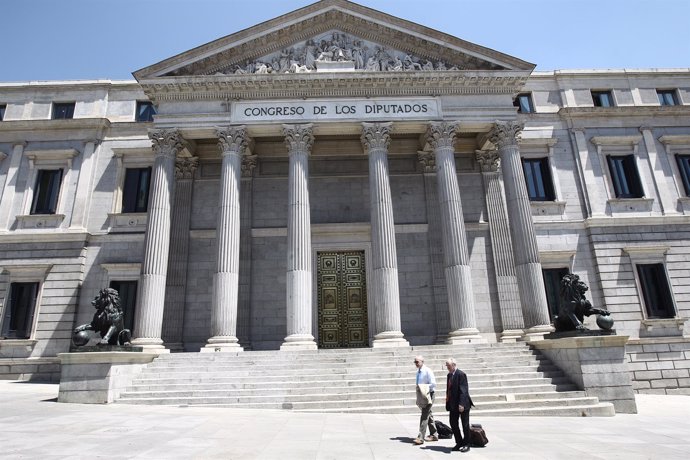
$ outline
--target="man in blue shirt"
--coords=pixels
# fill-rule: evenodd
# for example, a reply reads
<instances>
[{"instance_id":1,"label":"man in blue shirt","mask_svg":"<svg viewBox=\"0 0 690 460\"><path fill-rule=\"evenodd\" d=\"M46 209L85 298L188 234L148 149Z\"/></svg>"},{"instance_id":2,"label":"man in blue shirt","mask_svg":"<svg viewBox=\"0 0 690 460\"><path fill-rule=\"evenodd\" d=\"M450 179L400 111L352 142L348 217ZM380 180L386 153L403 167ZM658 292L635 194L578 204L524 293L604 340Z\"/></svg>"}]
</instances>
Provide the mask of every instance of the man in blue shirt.
<instances>
[{"instance_id":1,"label":"man in blue shirt","mask_svg":"<svg viewBox=\"0 0 690 460\"><path fill-rule=\"evenodd\" d=\"M415 356L414 363L417 368L416 379L416 384L428 384L432 403L422 408L421 412L419 432L417 437L414 441L415 445L420 445L427 441L438 441L437 432L432 412L432 407L434 399L436 383L435 377L433 371L424 365L424 358L421 356ZM425 437L428 425L430 435Z\"/></svg>"}]
</instances>

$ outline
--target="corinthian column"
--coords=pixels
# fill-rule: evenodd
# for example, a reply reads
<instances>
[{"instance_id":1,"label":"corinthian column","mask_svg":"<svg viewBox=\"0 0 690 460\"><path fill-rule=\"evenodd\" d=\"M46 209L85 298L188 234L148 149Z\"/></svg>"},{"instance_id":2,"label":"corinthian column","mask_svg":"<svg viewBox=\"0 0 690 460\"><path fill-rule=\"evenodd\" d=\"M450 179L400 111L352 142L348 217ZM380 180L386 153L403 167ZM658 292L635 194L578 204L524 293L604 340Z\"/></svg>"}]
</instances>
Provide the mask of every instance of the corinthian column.
<instances>
[{"instance_id":1,"label":"corinthian column","mask_svg":"<svg viewBox=\"0 0 690 460\"><path fill-rule=\"evenodd\" d=\"M470 263L464 220L455 164L454 147L456 124L444 123L430 123L427 132L427 141L432 147L436 158L438 198L441 221L442 244L444 253L444 268L448 297L448 304L450 316L450 328L447 343L475 342L482 340L476 325Z\"/></svg>"},{"instance_id":2,"label":"corinthian column","mask_svg":"<svg viewBox=\"0 0 690 460\"><path fill-rule=\"evenodd\" d=\"M281 346L281 350L310 349L318 349L312 333L312 275L311 252L310 207L308 180L308 160L314 140L311 123L302 125L284 125L285 142L289 153L289 175L287 245L287 336Z\"/></svg>"},{"instance_id":3,"label":"corinthian column","mask_svg":"<svg viewBox=\"0 0 690 460\"><path fill-rule=\"evenodd\" d=\"M504 181L510 231L514 250L515 266L524 320L527 334L537 336L551 331L550 321L535 231L516 136L523 128L522 124L514 122L497 122L489 134L489 140L498 147Z\"/></svg>"},{"instance_id":4,"label":"corinthian column","mask_svg":"<svg viewBox=\"0 0 690 460\"><path fill-rule=\"evenodd\" d=\"M183 351L183 331L188 257L189 247L189 234L191 213L192 189L194 173L198 165L198 156L189 158L178 158L175 164L175 176L176 180L174 200L174 207L172 211L171 238L166 293L167 303L164 311L162 336L166 347L172 351Z\"/></svg>"},{"instance_id":5,"label":"corinthian column","mask_svg":"<svg viewBox=\"0 0 690 460\"><path fill-rule=\"evenodd\" d=\"M498 151L492 150L477 150L476 156L482 172L491 242L497 284L499 305L503 329L501 337L501 342L516 342L523 334L524 322L521 309L520 299L515 271L515 264L502 183L500 179Z\"/></svg>"},{"instance_id":6,"label":"corinthian column","mask_svg":"<svg viewBox=\"0 0 690 460\"><path fill-rule=\"evenodd\" d=\"M248 138L244 125L217 130L222 157L217 224L217 267L213 281L212 318L211 335L202 351L243 351L236 336L238 304L240 233L240 185L242 157L247 148Z\"/></svg>"},{"instance_id":7,"label":"corinthian column","mask_svg":"<svg viewBox=\"0 0 690 460\"><path fill-rule=\"evenodd\" d=\"M363 123L362 143L369 157L369 183L371 222L373 285L374 305L376 321L376 333L372 347L397 347L409 345L401 332L400 307L395 231L387 157L387 152L390 141L390 123Z\"/></svg>"},{"instance_id":8,"label":"corinthian column","mask_svg":"<svg viewBox=\"0 0 690 460\"><path fill-rule=\"evenodd\" d=\"M149 132L155 156L152 175L143 263L139 286L138 304L136 310L134 328L135 338L132 343L154 351L164 351L161 336L165 298L166 276L168 261L170 237L171 207L174 185L175 158L183 146L182 138L176 128L167 130L154 130Z\"/></svg>"}]
</instances>

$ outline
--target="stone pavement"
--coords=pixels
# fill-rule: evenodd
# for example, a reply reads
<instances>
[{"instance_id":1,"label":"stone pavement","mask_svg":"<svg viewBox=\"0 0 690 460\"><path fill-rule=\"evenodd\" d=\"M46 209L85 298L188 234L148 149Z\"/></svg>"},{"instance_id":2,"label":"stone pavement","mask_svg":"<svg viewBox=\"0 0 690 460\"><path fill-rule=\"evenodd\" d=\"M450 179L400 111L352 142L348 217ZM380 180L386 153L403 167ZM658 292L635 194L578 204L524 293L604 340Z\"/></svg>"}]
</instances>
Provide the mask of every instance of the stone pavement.
<instances>
[{"instance_id":1,"label":"stone pavement","mask_svg":"<svg viewBox=\"0 0 690 460\"><path fill-rule=\"evenodd\" d=\"M407 415L319 414L269 410L230 409L206 407L179 407L112 405L85 405L56 403L58 385L0 381L0 459L72 459L76 458L181 459L357 459L442 459L452 457L480 459L665 459L686 459L690 457L690 396L637 395L639 414L592 418L564 417L476 417L471 422L484 424L490 442L486 448L474 448L468 453L451 452L452 441L447 439L414 447L412 440L416 435L418 419Z\"/></svg>"}]
</instances>

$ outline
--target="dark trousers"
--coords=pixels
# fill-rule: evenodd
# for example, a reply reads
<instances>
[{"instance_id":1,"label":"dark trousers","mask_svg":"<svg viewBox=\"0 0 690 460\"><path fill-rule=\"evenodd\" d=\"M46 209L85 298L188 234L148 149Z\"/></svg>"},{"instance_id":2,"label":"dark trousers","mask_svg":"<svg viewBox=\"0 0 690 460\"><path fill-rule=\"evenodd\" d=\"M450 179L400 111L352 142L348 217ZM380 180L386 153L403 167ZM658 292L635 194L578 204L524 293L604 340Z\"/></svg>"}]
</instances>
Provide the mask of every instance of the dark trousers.
<instances>
[{"instance_id":1,"label":"dark trousers","mask_svg":"<svg viewBox=\"0 0 690 460\"><path fill-rule=\"evenodd\" d=\"M457 446L470 445L470 437L469 408L467 408L461 413L458 411L449 411L449 421L455 440ZM460 431L459 421L462 425L462 435Z\"/></svg>"}]
</instances>

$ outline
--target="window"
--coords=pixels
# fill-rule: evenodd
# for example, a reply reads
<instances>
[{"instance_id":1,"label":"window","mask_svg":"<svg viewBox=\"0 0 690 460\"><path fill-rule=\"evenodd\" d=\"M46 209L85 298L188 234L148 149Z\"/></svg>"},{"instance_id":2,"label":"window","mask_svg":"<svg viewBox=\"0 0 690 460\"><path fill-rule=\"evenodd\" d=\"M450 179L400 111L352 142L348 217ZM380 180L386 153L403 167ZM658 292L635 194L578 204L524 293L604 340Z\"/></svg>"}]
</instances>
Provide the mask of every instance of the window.
<instances>
[{"instance_id":1,"label":"window","mask_svg":"<svg viewBox=\"0 0 690 460\"><path fill-rule=\"evenodd\" d=\"M157 113L152 103L148 101L137 101L136 108L136 122L149 122L153 121L153 116Z\"/></svg>"},{"instance_id":2,"label":"window","mask_svg":"<svg viewBox=\"0 0 690 460\"><path fill-rule=\"evenodd\" d=\"M0 121L3 121L5 116L6 109L6 105L2 104L0 104Z\"/></svg>"},{"instance_id":3,"label":"window","mask_svg":"<svg viewBox=\"0 0 690 460\"><path fill-rule=\"evenodd\" d=\"M151 167L145 168L126 168L123 190L122 213L140 213L147 212L148 206L148 199L151 174Z\"/></svg>"},{"instance_id":4,"label":"window","mask_svg":"<svg viewBox=\"0 0 690 460\"><path fill-rule=\"evenodd\" d=\"M591 91L593 102L595 107L613 107L614 103L611 91Z\"/></svg>"},{"instance_id":5,"label":"window","mask_svg":"<svg viewBox=\"0 0 690 460\"><path fill-rule=\"evenodd\" d=\"M682 181L686 195L690 197L690 155L676 155L676 159L679 171Z\"/></svg>"},{"instance_id":6,"label":"window","mask_svg":"<svg viewBox=\"0 0 690 460\"><path fill-rule=\"evenodd\" d=\"M72 103L53 103L52 119L56 120L57 119L72 119L74 114L75 103L71 102Z\"/></svg>"},{"instance_id":7,"label":"window","mask_svg":"<svg viewBox=\"0 0 690 460\"><path fill-rule=\"evenodd\" d=\"M654 263L652 264L638 264L637 269L647 315L648 319L671 318L676 317L670 290L663 263Z\"/></svg>"},{"instance_id":8,"label":"window","mask_svg":"<svg viewBox=\"0 0 690 460\"><path fill-rule=\"evenodd\" d=\"M657 90L657 93L660 105L664 106L668 106L679 105L678 99L675 90Z\"/></svg>"},{"instance_id":9,"label":"window","mask_svg":"<svg viewBox=\"0 0 690 460\"><path fill-rule=\"evenodd\" d=\"M530 201L555 201L555 196L554 189L549 166L548 158L523 158L522 161L524 174Z\"/></svg>"},{"instance_id":10,"label":"window","mask_svg":"<svg viewBox=\"0 0 690 460\"><path fill-rule=\"evenodd\" d=\"M123 313L124 327L133 332L134 319L138 284L137 281L118 281L114 280L110 282L110 288L114 289L118 292Z\"/></svg>"},{"instance_id":11,"label":"window","mask_svg":"<svg viewBox=\"0 0 690 460\"><path fill-rule=\"evenodd\" d=\"M607 159L616 198L640 198L644 197L644 193L635 161L635 154L619 156L608 155Z\"/></svg>"},{"instance_id":12,"label":"window","mask_svg":"<svg viewBox=\"0 0 690 460\"><path fill-rule=\"evenodd\" d=\"M519 93L513 102L513 105L518 108L518 113L535 113L534 107L532 102L531 93Z\"/></svg>"},{"instance_id":13,"label":"window","mask_svg":"<svg viewBox=\"0 0 690 460\"><path fill-rule=\"evenodd\" d=\"M9 302L6 306L4 317L2 323L2 337L12 339L26 339L30 338L38 291L39 283L35 282L10 282Z\"/></svg>"},{"instance_id":14,"label":"window","mask_svg":"<svg viewBox=\"0 0 690 460\"><path fill-rule=\"evenodd\" d=\"M38 170L36 178L36 182L30 214L55 214L57 209L58 200L63 170L59 169L57 170Z\"/></svg>"},{"instance_id":15,"label":"window","mask_svg":"<svg viewBox=\"0 0 690 460\"><path fill-rule=\"evenodd\" d=\"M551 319L558 315L560 302L560 286L563 276L569 273L569 268L551 268L549 269L543 269L542 272L545 286L547 302Z\"/></svg>"}]
</instances>

